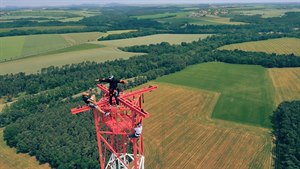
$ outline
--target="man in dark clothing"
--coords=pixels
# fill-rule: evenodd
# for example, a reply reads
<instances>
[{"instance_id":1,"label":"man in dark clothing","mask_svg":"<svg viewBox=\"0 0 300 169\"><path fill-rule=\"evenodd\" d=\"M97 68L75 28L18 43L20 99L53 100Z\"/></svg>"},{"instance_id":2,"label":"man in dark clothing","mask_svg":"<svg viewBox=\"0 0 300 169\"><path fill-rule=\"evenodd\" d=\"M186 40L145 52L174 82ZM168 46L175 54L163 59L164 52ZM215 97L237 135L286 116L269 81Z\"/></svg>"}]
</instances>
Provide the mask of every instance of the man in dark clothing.
<instances>
[{"instance_id":1,"label":"man in dark clothing","mask_svg":"<svg viewBox=\"0 0 300 169\"><path fill-rule=\"evenodd\" d=\"M112 104L112 97L114 97L117 105L119 105L119 101L118 98L119 94L118 83L121 83L126 84L127 82L128 81L124 80L115 79L114 76L111 75L109 78L97 79L96 80L96 81L102 83L100 82L105 82L109 83L109 102L111 106Z\"/></svg>"}]
</instances>

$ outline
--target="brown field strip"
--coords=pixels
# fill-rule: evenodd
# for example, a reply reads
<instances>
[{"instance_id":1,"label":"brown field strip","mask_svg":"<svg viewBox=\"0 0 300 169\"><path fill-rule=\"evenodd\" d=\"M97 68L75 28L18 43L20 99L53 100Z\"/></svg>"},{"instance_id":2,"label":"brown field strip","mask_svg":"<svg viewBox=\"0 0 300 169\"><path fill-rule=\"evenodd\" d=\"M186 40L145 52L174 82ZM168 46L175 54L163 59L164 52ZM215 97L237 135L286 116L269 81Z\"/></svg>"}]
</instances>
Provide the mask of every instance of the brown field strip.
<instances>
[{"instance_id":1,"label":"brown field strip","mask_svg":"<svg viewBox=\"0 0 300 169\"><path fill-rule=\"evenodd\" d=\"M38 161L34 158L36 157L32 157L27 154L19 153L21 154L16 154L16 150L14 148L10 148L8 147L3 139L3 128L0 128L0 169L48 169L50 168L48 164L39 165Z\"/></svg>"},{"instance_id":2,"label":"brown field strip","mask_svg":"<svg viewBox=\"0 0 300 169\"><path fill-rule=\"evenodd\" d=\"M268 70L270 76L272 80L273 85L275 89L275 103L278 104L282 102L283 101L296 100L300 100L300 68L273 68Z\"/></svg>"},{"instance_id":3,"label":"brown field strip","mask_svg":"<svg viewBox=\"0 0 300 169\"><path fill-rule=\"evenodd\" d=\"M161 83L156 83L160 86L157 90L145 95L145 109L151 113L150 119L145 120L144 130L145 152L146 159L145 162L145 168L149 169L174 168L184 168L188 169L193 168L213 169L226 168L231 169L254 168L270 168L271 162L271 149L270 144L269 131L265 129L228 122L220 120L214 120L210 119L210 115L219 97L219 93L205 91L179 86Z\"/></svg>"},{"instance_id":4,"label":"brown field strip","mask_svg":"<svg viewBox=\"0 0 300 169\"><path fill-rule=\"evenodd\" d=\"M228 45L221 47L218 49L233 50L237 49L239 50L248 51L261 52L281 54L290 54L292 53L297 56L300 56L300 39L298 38L279 38L277 39L273 39L257 41L240 43Z\"/></svg>"}]
</instances>

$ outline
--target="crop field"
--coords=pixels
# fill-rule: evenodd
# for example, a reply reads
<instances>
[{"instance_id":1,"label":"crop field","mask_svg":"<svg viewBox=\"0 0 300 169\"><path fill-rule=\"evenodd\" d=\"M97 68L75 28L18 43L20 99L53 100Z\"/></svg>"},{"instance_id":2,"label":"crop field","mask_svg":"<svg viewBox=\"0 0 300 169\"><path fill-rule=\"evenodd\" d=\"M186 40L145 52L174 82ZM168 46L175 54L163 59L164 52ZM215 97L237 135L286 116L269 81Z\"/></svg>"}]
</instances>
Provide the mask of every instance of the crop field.
<instances>
[{"instance_id":1,"label":"crop field","mask_svg":"<svg viewBox=\"0 0 300 169\"><path fill-rule=\"evenodd\" d=\"M194 18L193 21L190 21L191 24L202 25L208 25L209 23L212 24L226 24L237 25L246 24L242 22L232 22L231 23L230 18L225 17L211 16L205 16L207 17ZM208 23L205 23L206 22Z\"/></svg>"},{"instance_id":2,"label":"crop field","mask_svg":"<svg viewBox=\"0 0 300 169\"><path fill-rule=\"evenodd\" d=\"M40 165L36 159L34 158L36 157L32 157L27 154L16 154L16 150L14 148L10 148L8 147L3 139L3 128L0 128L0 153L1 151L0 158L0 169L50 169L49 165L47 164Z\"/></svg>"},{"instance_id":3,"label":"crop field","mask_svg":"<svg viewBox=\"0 0 300 169\"><path fill-rule=\"evenodd\" d=\"M282 101L299 100L300 100L300 68L272 68L268 70L271 78L275 89L275 103L279 105Z\"/></svg>"},{"instance_id":4,"label":"crop field","mask_svg":"<svg viewBox=\"0 0 300 169\"><path fill-rule=\"evenodd\" d=\"M210 15L202 17L190 17L188 16L192 13L190 12L179 12L175 13L165 13L161 14L149 15L139 16L139 18L155 19L158 21L163 22L182 23L187 23L199 25L208 25L227 24L231 24L235 25L244 24L246 23L238 22L232 22L231 23L230 18L224 17L214 16Z\"/></svg>"},{"instance_id":5,"label":"crop field","mask_svg":"<svg viewBox=\"0 0 300 169\"><path fill-rule=\"evenodd\" d=\"M37 30L41 31L46 30L53 30L68 29L81 29L85 27L86 26L39 26L35 27L25 27L9 28L0 28L0 33L4 32L8 32L12 30Z\"/></svg>"},{"instance_id":6,"label":"crop field","mask_svg":"<svg viewBox=\"0 0 300 169\"><path fill-rule=\"evenodd\" d=\"M223 121L210 119L211 114L221 94L192 88L163 83L154 82L160 87L157 90L145 95L145 110L150 111L150 118L144 121L144 133L145 157L146 155L145 166L147 169L174 168L200 168L217 169L222 168L227 169L270 168L271 164L271 142L267 130L261 128Z\"/></svg>"},{"instance_id":7,"label":"crop field","mask_svg":"<svg viewBox=\"0 0 300 169\"><path fill-rule=\"evenodd\" d=\"M209 36L208 34L190 35L186 34L182 35L171 34L173 35L165 34L160 35L154 35L136 38L118 40L90 42L86 44L79 45L57 50L53 50L40 55L29 57L22 59L5 62L0 63L0 74L15 73L22 72L31 73L35 73L42 68L48 67L52 65L57 66L61 66L67 64L75 63L79 63L85 61L90 61L103 62L109 60L114 60L120 58L126 59L132 56L138 55L142 55L142 53L137 53L123 52L117 48L127 46L159 43L165 41L169 42L173 44L177 44L183 42L188 42ZM106 33L100 36L105 36L108 34L117 33L121 33L124 31L112 31ZM80 42L80 35L78 40L73 34L69 35L70 39L75 39ZM129 31L135 31L133 30L126 30Z\"/></svg>"},{"instance_id":8,"label":"crop field","mask_svg":"<svg viewBox=\"0 0 300 169\"><path fill-rule=\"evenodd\" d=\"M43 53L43 55L57 54L62 53L71 52L80 51L99 48L105 47L103 45L95 44L88 43L84 43L82 44L76 45L61 49L53 51L47 52L48 53Z\"/></svg>"},{"instance_id":9,"label":"crop field","mask_svg":"<svg viewBox=\"0 0 300 169\"><path fill-rule=\"evenodd\" d=\"M93 32L89 33L66 34L35 35L24 36L2 37L0 39L0 61L5 61L17 59L50 51L55 50L61 49L69 46L79 44L91 40L97 39L102 33L98 33Z\"/></svg>"},{"instance_id":10,"label":"crop field","mask_svg":"<svg viewBox=\"0 0 300 169\"><path fill-rule=\"evenodd\" d=\"M260 66L240 65L227 64L218 62L213 62L191 66L180 72L167 76L163 76L156 81L161 82L170 83L217 92L221 94L212 114L213 119L214 118L255 125L266 127L271 127L269 117L272 112L274 107L273 98L273 86L266 69Z\"/></svg>"},{"instance_id":11,"label":"crop field","mask_svg":"<svg viewBox=\"0 0 300 169\"><path fill-rule=\"evenodd\" d=\"M97 32L72 33L64 34L56 34L36 35L20 36L4 37L0 37L0 62L6 61L10 61L30 56L44 54L54 51L58 50L62 50L71 46L77 45L88 42L95 41L102 36L106 36L110 34L117 34L126 32L135 31L136 30L124 30L120 31L109 31L105 33Z\"/></svg>"},{"instance_id":12,"label":"crop field","mask_svg":"<svg viewBox=\"0 0 300 169\"><path fill-rule=\"evenodd\" d=\"M0 17L0 21L14 21L14 20L23 18L26 19L34 19L34 20L39 22L50 21L60 21L65 22L74 21L78 21L86 17L92 16L100 14L100 12L83 10L58 10L60 9L52 10L46 10L34 9L32 10L15 10L9 11L9 14Z\"/></svg>"},{"instance_id":13,"label":"crop field","mask_svg":"<svg viewBox=\"0 0 300 169\"><path fill-rule=\"evenodd\" d=\"M164 18L173 17L178 15L178 13L172 13L166 12L168 13L154 14L148 15L134 16L135 18L140 19L157 19Z\"/></svg>"},{"instance_id":14,"label":"crop field","mask_svg":"<svg viewBox=\"0 0 300 169\"><path fill-rule=\"evenodd\" d=\"M299 8L287 9L270 9L264 8L266 9L249 10L244 10L236 11L235 13L246 15L262 15L262 18L279 17L282 16L287 12L300 12L300 9Z\"/></svg>"},{"instance_id":15,"label":"crop field","mask_svg":"<svg viewBox=\"0 0 300 169\"><path fill-rule=\"evenodd\" d=\"M29 57L24 59L14 60L13 61L0 63L0 74L15 73L21 72L30 73L36 73L42 68L48 67L52 65L55 66L62 66L68 64L76 63L80 63L84 61L91 61L102 62L110 60L114 60L120 58L128 59L129 57L142 54L138 53L134 53L124 52L118 49L109 47L104 47L100 48L96 48L92 49L75 51L62 53L45 55L33 57Z\"/></svg>"},{"instance_id":16,"label":"crop field","mask_svg":"<svg viewBox=\"0 0 300 169\"><path fill-rule=\"evenodd\" d=\"M75 33L61 34L61 35L68 43L68 44L72 45L76 45L87 42L91 41L95 41L101 36L103 36L103 33L97 32L85 32L83 33Z\"/></svg>"},{"instance_id":17,"label":"crop field","mask_svg":"<svg viewBox=\"0 0 300 169\"><path fill-rule=\"evenodd\" d=\"M298 38L280 38L276 39L272 39L260 41L251 42L247 42L235 44L227 45L224 46L219 48L219 49L224 50L222 49L229 50L234 50L236 49L245 51L249 51L264 52L268 53L285 54L289 54L293 53L295 55L300 56L300 39Z\"/></svg>"}]
</instances>

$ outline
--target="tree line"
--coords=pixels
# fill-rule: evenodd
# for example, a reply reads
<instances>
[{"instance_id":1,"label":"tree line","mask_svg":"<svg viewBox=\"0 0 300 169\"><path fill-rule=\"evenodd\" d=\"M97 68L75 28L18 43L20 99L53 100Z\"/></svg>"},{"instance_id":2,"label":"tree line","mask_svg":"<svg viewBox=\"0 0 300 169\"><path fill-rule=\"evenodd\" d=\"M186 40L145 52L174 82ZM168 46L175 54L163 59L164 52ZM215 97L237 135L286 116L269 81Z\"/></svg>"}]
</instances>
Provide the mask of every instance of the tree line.
<instances>
[{"instance_id":1,"label":"tree line","mask_svg":"<svg viewBox=\"0 0 300 169\"><path fill-rule=\"evenodd\" d=\"M274 153L275 157L275 169L291 169L300 168L300 101L293 101L289 102L285 102L281 103L275 111L272 117L273 129L273 133L275 137L273 141L276 145Z\"/></svg>"},{"instance_id":2,"label":"tree line","mask_svg":"<svg viewBox=\"0 0 300 169\"><path fill-rule=\"evenodd\" d=\"M148 78L148 80L152 80L160 76L181 70L189 65L194 64L211 61L219 61L228 63L247 64L254 64L266 67L297 67L300 63L300 58L293 55L282 55L270 54L259 52L247 52L235 50L233 51L219 51L217 48L227 44L238 43L247 41L260 40L271 38L277 38L284 35L261 35L256 33L245 36L244 34L226 35L211 36L205 39L190 43L182 43L179 45L171 45L165 42L159 44L146 46L146 45L122 48L122 50L133 52L139 52L148 53L148 56L138 56L132 57L127 60L120 59L113 61L109 61L102 63L86 62L79 64L66 65L60 68L52 66L47 68L43 68L40 73L27 75L24 73L0 75L0 96L9 96L13 97L18 95L18 93L24 92L32 94L62 86L71 86L75 85L80 86L82 85L77 83L83 83L90 84L99 75L117 74L122 78L130 78L142 75Z\"/></svg>"}]
</instances>

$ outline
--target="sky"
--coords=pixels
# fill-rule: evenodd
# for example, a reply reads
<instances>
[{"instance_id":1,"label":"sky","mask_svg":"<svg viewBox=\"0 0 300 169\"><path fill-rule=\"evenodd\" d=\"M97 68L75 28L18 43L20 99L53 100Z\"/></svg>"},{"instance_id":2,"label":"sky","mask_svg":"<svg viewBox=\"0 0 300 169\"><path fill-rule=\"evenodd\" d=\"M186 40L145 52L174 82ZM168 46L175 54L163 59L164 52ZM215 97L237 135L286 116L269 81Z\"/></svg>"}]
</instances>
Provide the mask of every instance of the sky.
<instances>
[{"instance_id":1,"label":"sky","mask_svg":"<svg viewBox=\"0 0 300 169\"><path fill-rule=\"evenodd\" d=\"M270 3L275 2L279 3L286 2L295 2L300 4L300 0L0 0L0 7L11 6L33 6L31 7L38 6L63 6L70 5L91 4L107 4L111 3L130 4L170 4L168 3L177 4L185 4L210 3L238 3L236 2L243 3L261 3L265 2Z\"/></svg>"}]
</instances>

